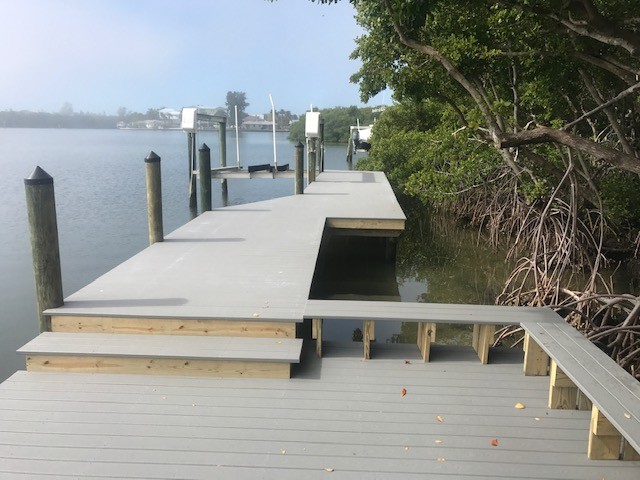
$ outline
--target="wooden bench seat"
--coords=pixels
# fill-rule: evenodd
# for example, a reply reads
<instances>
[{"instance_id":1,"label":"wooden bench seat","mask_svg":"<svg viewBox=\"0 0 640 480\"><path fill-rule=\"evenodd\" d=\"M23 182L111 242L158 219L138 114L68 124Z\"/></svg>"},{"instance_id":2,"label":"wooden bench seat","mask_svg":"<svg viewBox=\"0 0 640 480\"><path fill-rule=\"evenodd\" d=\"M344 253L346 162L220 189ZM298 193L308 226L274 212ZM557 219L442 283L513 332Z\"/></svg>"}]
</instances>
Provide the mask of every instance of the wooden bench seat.
<instances>
[{"instance_id":1,"label":"wooden bench seat","mask_svg":"<svg viewBox=\"0 0 640 480\"><path fill-rule=\"evenodd\" d=\"M290 364L299 363L302 344L302 339L233 337L116 334L44 332L17 351L27 355L27 369L38 371L70 371L120 373L137 373L288 378L290 374Z\"/></svg>"},{"instance_id":2,"label":"wooden bench seat","mask_svg":"<svg viewBox=\"0 0 640 480\"><path fill-rule=\"evenodd\" d=\"M640 447L640 383L573 327L565 323L548 323L532 321L522 321L522 326L530 337L552 360L550 370L549 408L578 408L578 390L588 398L592 404L592 414L588 452L589 459L618 459L621 453L621 436L626 440L622 448L622 458L639 460ZM530 342L528 348L535 348Z\"/></svg>"},{"instance_id":3,"label":"wooden bench seat","mask_svg":"<svg viewBox=\"0 0 640 480\"><path fill-rule=\"evenodd\" d=\"M428 361L431 344L435 336L435 323L470 324L474 326L472 345L483 364L488 362L489 346L492 342L496 325L518 325L521 321L562 322L561 318L552 309L529 307L510 307L487 305L473 305L371 301L331 300L308 300L305 310L304 318L313 320L313 338L316 338L317 353L321 357L322 339L322 319L333 319L363 320L364 358L370 358L370 343L375 337L373 322L377 320L412 322L418 322L418 343L424 360Z\"/></svg>"}]
</instances>

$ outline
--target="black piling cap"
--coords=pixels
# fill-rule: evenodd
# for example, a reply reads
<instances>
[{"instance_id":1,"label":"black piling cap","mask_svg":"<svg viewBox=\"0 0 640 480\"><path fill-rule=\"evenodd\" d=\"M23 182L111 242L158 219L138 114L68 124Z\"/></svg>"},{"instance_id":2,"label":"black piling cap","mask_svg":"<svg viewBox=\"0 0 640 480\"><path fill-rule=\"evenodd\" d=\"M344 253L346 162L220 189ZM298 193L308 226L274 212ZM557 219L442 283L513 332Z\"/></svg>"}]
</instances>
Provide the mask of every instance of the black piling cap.
<instances>
[{"instance_id":1,"label":"black piling cap","mask_svg":"<svg viewBox=\"0 0 640 480\"><path fill-rule=\"evenodd\" d=\"M144 159L145 163L153 163L160 162L161 158L161 157L156 154L155 152L151 151L148 156Z\"/></svg>"},{"instance_id":2,"label":"black piling cap","mask_svg":"<svg viewBox=\"0 0 640 480\"><path fill-rule=\"evenodd\" d=\"M205 144L207 143L203 143L201 147L200 146L199 151L210 151L210 148Z\"/></svg>"},{"instance_id":3,"label":"black piling cap","mask_svg":"<svg viewBox=\"0 0 640 480\"><path fill-rule=\"evenodd\" d=\"M24 179L25 185L49 185L53 184L53 178L45 171L38 166L37 166L29 177Z\"/></svg>"}]
</instances>

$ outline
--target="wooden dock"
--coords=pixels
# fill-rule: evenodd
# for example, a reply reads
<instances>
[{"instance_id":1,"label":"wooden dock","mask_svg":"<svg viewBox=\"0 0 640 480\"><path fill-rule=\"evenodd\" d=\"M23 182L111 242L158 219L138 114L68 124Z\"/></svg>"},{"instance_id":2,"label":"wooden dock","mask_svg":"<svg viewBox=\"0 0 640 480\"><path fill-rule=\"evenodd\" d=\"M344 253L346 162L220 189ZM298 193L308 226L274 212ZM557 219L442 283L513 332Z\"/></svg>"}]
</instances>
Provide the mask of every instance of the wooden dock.
<instances>
[{"instance_id":1,"label":"wooden dock","mask_svg":"<svg viewBox=\"0 0 640 480\"><path fill-rule=\"evenodd\" d=\"M373 321L396 318L428 324L435 321L518 323L518 313L554 323L551 311L487 308L481 314L473 307L385 304L382 311L369 301L351 312L353 304L309 302L309 293L324 232L331 228L350 235L399 236L406 220L384 175L370 172L325 172L300 195L208 211L64 300L64 306L46 312L52 316L52 332L42 335L20 349L27 356L27 371L19 371L0 385L0 479L64 478L191 479L412 478L485 480L499 478L592 480L640 478L640 462L590 460L586 454L589 432L589 411L548 408L549 377L523 375L523 351L492 349L488 364L481 363L471 347L431 345L427 363L422 346L376 344L372 360L362 360L363 343L324 343L323 358L316 357L312 342L299 339L299 326L306 317L340 315L351 319L368 315L373 340ZM634 405L621 416L635 423L640 415ZM488 343L481 357L487 362ZM533 344L527 354L534 357Z\"/></svg>"}]
</instances>

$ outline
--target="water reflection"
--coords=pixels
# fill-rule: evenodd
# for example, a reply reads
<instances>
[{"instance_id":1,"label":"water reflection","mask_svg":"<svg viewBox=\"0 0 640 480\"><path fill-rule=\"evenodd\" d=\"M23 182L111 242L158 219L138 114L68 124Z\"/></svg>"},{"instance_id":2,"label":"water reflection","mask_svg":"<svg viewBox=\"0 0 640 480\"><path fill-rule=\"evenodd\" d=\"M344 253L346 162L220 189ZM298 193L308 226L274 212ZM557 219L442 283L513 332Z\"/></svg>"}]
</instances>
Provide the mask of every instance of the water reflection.
<instances>
[{"instance_id":1,"label":"water reflection","mask_svg":"<svg viewBox=\"0 0 640 480\"><path fill-rule=\"evenodd\" d=\"M505 261L505 253L486 246L475 231L463 228L449 217L429 212L423 205L406 198L400 198L407 220L406 229L397 241L391 239L344 236L328 231L323 239L310 298L447 303L493 304L512 266ZM390 322L376 322L376 342L397 343L416 343L416 323ZM325 321L323 332L325 340L344 341L361 341L361 323L356 321L336 321ZM438 343L470 345L472 327L439 324L436 337Z\"/></svg>"}]
</instances>

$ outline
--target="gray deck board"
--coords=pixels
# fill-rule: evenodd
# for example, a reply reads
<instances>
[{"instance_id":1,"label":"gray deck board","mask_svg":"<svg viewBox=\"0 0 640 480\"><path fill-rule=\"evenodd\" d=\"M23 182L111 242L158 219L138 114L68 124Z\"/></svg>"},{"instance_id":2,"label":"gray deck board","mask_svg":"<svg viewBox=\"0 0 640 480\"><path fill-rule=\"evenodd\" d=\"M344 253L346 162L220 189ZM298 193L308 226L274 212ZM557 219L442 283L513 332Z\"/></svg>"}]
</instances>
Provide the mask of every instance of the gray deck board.
<instances>
[{"instance_id":1,"label":"gray deck board","mask_svg":"<svg viewBox=\"0 0 640 480\"><path fill-rule=\"evenodd\" d=\"M637 479L640 474L640 462L589 461L586 456L589 412L546 409L546 377L524 377L521 372L522 352L496 350L495 364L479 366L468 349L435 345L436 360L427 364L417 360L414 346L377 346L380 353L375 361L361 361L358 343L345 347L328 343L327 358L317 359L305 350L303 362L291 380L210 378L18 372L0 386L0 478L39 478L49 473L55 478L171 478L194 479L225 478L335 478L342 479L373 478L485 479L494 478L551 479ZM526 404L525 410L514 409L516 401ZM500 446L494 448L489 441L497 437Z\"/></svg>"},{"instance_id":2,"label":"gray deck board","mask_svg":"<svg viewBox=\"0 0 640 480\"><path fill-rule=\"evenodd\" d=\"M244 337L192 336L155 335L75 333L45 332L29 342L18 350L19 353L28 354L112 356L223 360L299 363L302 344L302 339L287 339Z\"/></svg>"},{"instance_id":3,"label":"gray deck board","mask_svg":"<svg viewBox=\"0 0 640 480\"><path fill-rule=\"evenodd\" d=\"M563 371L590 399L606 416L609 420L636 450L640 451L640 384L634 378L619 367L616 362L588 341L574 328L566 324L557 325L537 324L526 324L525 328L544 350L556 361Z\"/></svg>"},{"instance_id":4,"label":"gray deck board","mask_svg":"<svg viewBox=\"0 0 640 480\"><path fill-rule=\"evenodd\" d=\"M394 302L382 301L328 300L308 300L305 310L305 318L340 319L357 319L403 321L422 321L465 324L482 323L507 324L517 324L522 321L561 322L562 318L552 310L547 308L495 306L489 305L472 305Z\"/></svg>"},{"instance_id":5,"label":"gray deck board","mask_svg":"<svg viewBox=\"0 0 640 480\"><path fill-rule=\"evenodd\" d=\"M343 172L324 172L305 190L305 194L218 209L205 213L168 235L164 242L154 244L65 299L65 305L47 312L58 315L79 315L198 319L233 319L255 321L301 321L312 280L322 235L327 218L404 221L405 217L384 174L377 172Z\"/></svg>"}]
</instances>

